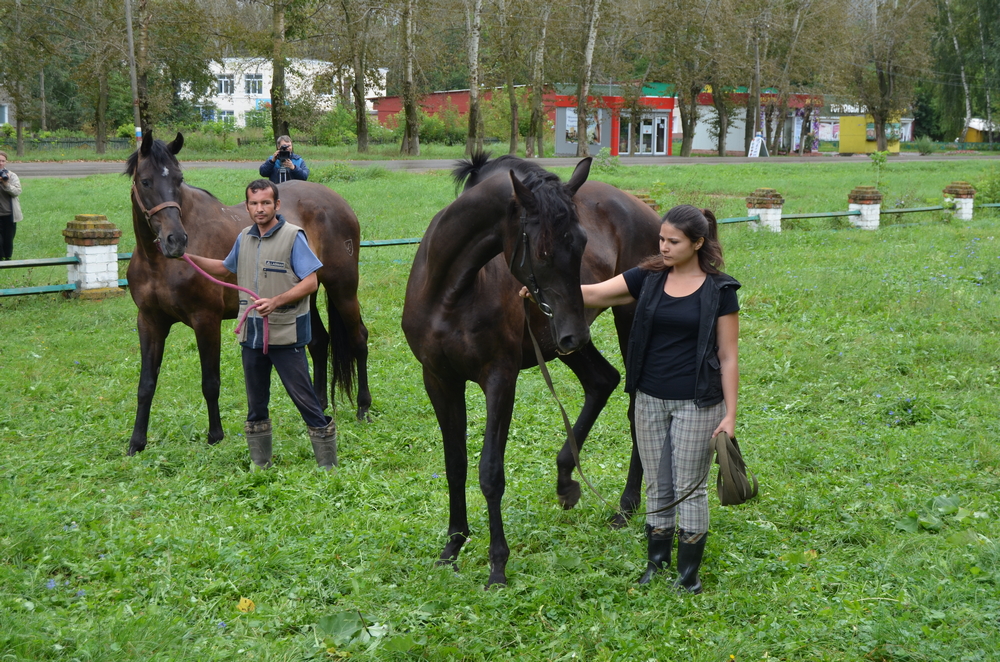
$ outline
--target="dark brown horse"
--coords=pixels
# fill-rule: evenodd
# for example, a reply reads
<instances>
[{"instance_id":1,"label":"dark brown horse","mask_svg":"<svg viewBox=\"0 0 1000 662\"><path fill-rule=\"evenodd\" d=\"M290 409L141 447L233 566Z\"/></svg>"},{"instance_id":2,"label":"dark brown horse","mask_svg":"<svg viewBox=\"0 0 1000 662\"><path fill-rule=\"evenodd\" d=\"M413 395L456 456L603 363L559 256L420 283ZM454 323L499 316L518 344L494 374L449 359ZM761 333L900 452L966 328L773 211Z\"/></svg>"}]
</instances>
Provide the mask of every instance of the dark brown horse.
<instances>
[{"instance_id":1,"label":"dark brown horse","mask_svg":"<svg viewBox=\"0 0 1000 662\"><path fill-rule=\"evenodd\" d=\"M645 203L606 184L586 181L591 160L580 161L567 185L535 164L509 156L489 161L481 154L456 168L455 179L466 182L465 192L433 219L417 252L408 283L402 325L411 349L423 366L424 383L442 430L450 503L449 537L439 561L453 564L469 534L465 493L467 472L465 387L467 381L477 382L486 395L487 422L479 470L480 485L488 504L490 530L490 585L506 582L505 567L509 552L504 534L500 503L505 487L503 460L519 371L537 364L527 333L523 304L517 293L521 283L538 292L528 320L548 360L557 356L577 375L585 391L585 403L573 429L580 445L621 378L590 341L589 327L600 311L583 309L579 285L608 279L658 250L659 218ZM568 440L558 457L557 495L564 508L572 508L580 498L580 486L572 477L574 462ZM619 502L623 513L632 513L639 502L642 471L633 442L628 482ZM625 348L633 314L631 306L613 310L622 352ZM551 319L539 309L543 306L551 313Z\"/></svg>"},{"instance_id":2,"label":"dark brown horse","mask_svg":"<svg viewBox=\"0 0 1000 662\"><path fill-rule=\"evenodd\" d=\"M145 449L150 411L168 333L173 324L180 321L194 329L201 363L202 389L209 415L208 443L215 444L224 437L219 410L221 319L236 318L238 308L237 291L211 283L180 258L186 252L223 260L230 251L240 230L251 223L244 204L225 206L208 191L186 185L176 155L182 149L183 137L179 132L170 144L145 135L138 150L128 158L126 173L134 179L131 195L136 246L127 271L130 293L138 309L137 328L140 336L141 360L137 413L128 451L130 456ZM314 387L321 403L326 406L327 363L332 349L333 380L330 384L330 403L337 383L350 399L357 373L357 417L365 418L372 402L367 379L367 330L362 321L357 297L358 275L359 222L351 207L338 195L320 184L295 181L279 185L282 216L305 230L311 247L324 265L316 274L327 295L329 333L320 318L314 293L311 304L312 340L308 346L314 365Z\"/></svg>"}]
</instances>

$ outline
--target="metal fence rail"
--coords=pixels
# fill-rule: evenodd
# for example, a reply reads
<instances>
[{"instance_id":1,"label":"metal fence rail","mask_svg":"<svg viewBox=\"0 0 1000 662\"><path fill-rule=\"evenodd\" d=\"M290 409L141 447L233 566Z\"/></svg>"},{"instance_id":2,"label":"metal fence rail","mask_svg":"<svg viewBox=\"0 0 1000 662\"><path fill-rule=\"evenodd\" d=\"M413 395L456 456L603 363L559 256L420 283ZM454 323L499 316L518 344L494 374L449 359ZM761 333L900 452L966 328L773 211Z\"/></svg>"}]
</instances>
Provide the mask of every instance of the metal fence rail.
<instances>
[{"instance_id":1,"label":"metal fence rail","mask_svg":"<svg viewBox=\"0 0 1000 662\"><path fill-rule=\"evenodd\" d=\"M58 257L21 260L0 261L0 269L43 267L74 264L80 264L78 257ZM76 291L76 285L72 284L51 285L0 289L0 297ZM783 214L781 219L804 219L861 216L860 210L825 212L790 214ZM377 247L420 244L422 238L404 238L384 240L367 240L359 242L360 247ZM948 210L954 206L937 205L924 207L893 209L882 209L880 214L901 214ZM717 223L724 224L747 222L759 222L759 215L718 219ZM975 208L1000 208L1000 203L975 204ZM132 253L117 253L118 261L127 261L131 259ZM118 285L125 288L128 284L127 279L118 279Z\"/></svg>"}]
</instances>

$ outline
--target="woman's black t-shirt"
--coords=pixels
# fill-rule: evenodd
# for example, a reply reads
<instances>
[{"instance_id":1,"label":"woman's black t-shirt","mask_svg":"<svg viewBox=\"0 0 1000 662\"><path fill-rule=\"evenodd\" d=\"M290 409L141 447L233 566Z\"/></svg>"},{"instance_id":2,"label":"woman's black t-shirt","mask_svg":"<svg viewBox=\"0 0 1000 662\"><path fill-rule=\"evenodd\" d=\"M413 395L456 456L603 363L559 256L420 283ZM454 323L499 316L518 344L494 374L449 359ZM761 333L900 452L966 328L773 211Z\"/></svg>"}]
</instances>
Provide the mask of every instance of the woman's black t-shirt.
<instances>
[{"instance_id":1,"label":"woman's black t-shirt","mask_svg":"<svg viewBox=\"0 0 1000 662\"><path fill-rule=\"evenodd\" d=\"M697 346L700 317L701 288L712 286L707 276L704 284L692 294L682 297L672 297L661 290L652 322L652 328L637 388L648 395L665 400L689 400L695 397ZM716 318L739 311L737 295L733 288L726 287L721 290ZM644 279L651 273L637 267L626 271L623 275L631 295L638 300Z\"/></svg>"}]
</instances>

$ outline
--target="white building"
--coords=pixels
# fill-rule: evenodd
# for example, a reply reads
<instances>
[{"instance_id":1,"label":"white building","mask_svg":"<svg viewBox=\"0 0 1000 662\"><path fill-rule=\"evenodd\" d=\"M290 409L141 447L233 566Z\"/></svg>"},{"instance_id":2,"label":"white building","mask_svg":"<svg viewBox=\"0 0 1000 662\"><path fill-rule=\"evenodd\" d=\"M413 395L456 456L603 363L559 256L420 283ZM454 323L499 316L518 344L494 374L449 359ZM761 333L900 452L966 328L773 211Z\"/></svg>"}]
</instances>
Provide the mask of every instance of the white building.
<instances>
[{"instance_id":1,"label":"white building","mask_svg":"<svg viewBox=\"0 0 1000 662\"><path fill-rule=\"evenodd\" d=\"M202 117L207 121L230 121L239 126L246 126L248 112L267 110L271 105L270 92L273 72L271 61L263 58L224 58L211 63L210 69L215 77L215 84L202 107ZM337 90L342 85L336 69L331 63L318 60L294 58L290 60L285 75L287 97L294 98L312 91L321 110L331 110L337 102ZM366 90L366 97L369 113L374 114L372 100L385 95L385 75L387 70L381 69L379 87L372 87Z\"/></svg>"}]
</instances>

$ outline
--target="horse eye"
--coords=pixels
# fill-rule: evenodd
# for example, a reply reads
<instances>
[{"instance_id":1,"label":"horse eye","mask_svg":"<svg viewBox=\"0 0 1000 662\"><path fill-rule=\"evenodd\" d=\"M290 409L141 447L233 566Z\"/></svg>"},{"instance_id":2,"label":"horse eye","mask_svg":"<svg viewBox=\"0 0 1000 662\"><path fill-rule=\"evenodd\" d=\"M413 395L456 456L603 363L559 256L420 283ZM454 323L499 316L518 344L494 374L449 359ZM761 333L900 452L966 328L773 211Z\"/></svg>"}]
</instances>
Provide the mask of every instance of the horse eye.
<instances>
[{"instance_id":1,"label":"horse eye","mask_svg":"<svg viewBox=\"0 0 1000 662\"><path fill-rule=\"evenodd\" d=\"M148 188L152 185L151 184L150 180L146 179L142 179L144 180L141 180L141 184L145 187Z\"/></svg>"}]
</instances>

